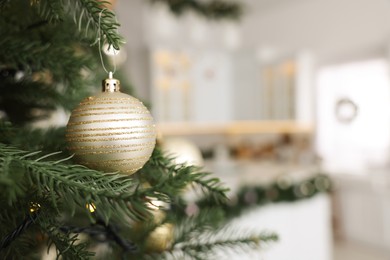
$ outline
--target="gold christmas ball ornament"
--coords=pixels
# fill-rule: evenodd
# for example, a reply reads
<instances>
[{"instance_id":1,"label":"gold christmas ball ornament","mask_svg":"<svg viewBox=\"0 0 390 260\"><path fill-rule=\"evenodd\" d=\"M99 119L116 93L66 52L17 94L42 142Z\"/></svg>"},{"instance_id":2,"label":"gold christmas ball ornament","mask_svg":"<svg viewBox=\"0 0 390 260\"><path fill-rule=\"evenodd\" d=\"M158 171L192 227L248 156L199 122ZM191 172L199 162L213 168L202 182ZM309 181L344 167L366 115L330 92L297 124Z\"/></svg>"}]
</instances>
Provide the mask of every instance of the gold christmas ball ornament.
<instances>
[{"instance_id":1,"label":"gold christmas ball ornament","mask_svg":"<svg viewBox=\"0 0 390 260\"><path fill-rule=\"evenodd\" d=\"M120 81L112 78L112 73L110 73L109 78L103 81L103 91L99 94L85 99L73 110L67 125L66 134L66 138L70 152L74 154L75 161L92 169L108 172L118 172L130 175L140 169L147 162L151 155L155 146L156 140L156 131L153 119L150 113L144 105L136 98L120 92Z\"/></svg>"},{"instance_id":2,"label":"gold christmas ball ornament","mask_svg":"<svg viewBox=\"0 0 390 260\"><path fill-rule=\"evenodd\" d=\"M172 244L174 237L174 227L172 223L164 223L164 224L157 227L150 233L146 240L145 247L145 251L148 252L156 252L160 253L168 249L172 246Z\"/></svg>"},{"instance_id":3,"label":"gold christmas ball ornament","mask_svg":"<svg viewBox=\"0 0 390 260\"><path fill-rule=\"evenodd\" d=\"M183 138L178 138L167 138L162 141L161 146L163 151L167 154L173 156L175 164L184 164L188 166L203 166L204 164L203 158L200 150L194 143L187 139Z\"/></svg>"}]
</instances>

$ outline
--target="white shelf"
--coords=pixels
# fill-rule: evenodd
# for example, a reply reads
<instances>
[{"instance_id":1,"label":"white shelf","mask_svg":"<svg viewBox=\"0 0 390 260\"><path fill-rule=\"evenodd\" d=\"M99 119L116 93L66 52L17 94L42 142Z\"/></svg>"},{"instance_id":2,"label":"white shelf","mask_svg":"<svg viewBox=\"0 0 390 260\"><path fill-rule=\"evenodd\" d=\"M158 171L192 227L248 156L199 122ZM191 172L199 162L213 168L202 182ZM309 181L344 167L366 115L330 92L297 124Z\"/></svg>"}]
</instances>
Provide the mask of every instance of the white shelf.
<instances>
[{"instance_id":1,"label":"white shelf","mask_svg":"<svg viewBox=\"0 0 390 260\"><path fill-rule=\"evenodd\" d=\"M186 122L164 123L157 124L157 129L162 136L175 136L198 135L238 135L249 134L286 133L294 133L311 134L314 130L314 126L310 124L299 123L294 121L235 121L231 122L222 123L210 122Z\"/></svg>"}]
</instances>

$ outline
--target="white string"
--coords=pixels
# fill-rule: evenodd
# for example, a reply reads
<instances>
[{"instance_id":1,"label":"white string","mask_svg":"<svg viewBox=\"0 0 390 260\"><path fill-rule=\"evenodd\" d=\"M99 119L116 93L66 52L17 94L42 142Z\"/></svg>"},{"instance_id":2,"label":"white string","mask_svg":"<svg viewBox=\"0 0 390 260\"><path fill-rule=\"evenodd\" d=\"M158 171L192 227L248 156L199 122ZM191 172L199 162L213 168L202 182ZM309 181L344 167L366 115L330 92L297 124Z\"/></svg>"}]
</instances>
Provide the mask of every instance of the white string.
<instances>
[{"instance_id":1,"label":"white string","mask_svg":"<svg viewBox=\"0 0 390 260\"><path fill-rule=\"evenodd\" d=\"M108 73L111 77L112 79L112 75L116 72L116 62L115 58L116 54L115 52L116 50L114 48L114 55L113 62L114 68L113 72L107 70L104 64L104 62L102 54L101 39L101 29L100 31L102 13L108 9L105 8L103 9L102 9L99 15L98 28L98 37L97 37L99 53L102 66L106 73ZM110 48L113 48L111 44Z\"/></svg>"}]
</instances>

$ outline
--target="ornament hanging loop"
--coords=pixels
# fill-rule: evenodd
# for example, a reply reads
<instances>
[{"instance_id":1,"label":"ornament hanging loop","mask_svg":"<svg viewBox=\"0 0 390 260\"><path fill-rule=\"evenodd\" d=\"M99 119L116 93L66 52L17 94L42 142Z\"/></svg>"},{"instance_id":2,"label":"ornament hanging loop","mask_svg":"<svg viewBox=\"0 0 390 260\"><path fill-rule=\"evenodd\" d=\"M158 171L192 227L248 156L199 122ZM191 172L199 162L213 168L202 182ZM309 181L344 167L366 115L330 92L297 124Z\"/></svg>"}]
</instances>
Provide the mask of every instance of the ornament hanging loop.
<instances>
[{"instance_id":1,"label":"ornament hanging loop","mask_svg":"<svg viewBox=\"0 0 390 260\"><path fill-rule=\"evenodd\" d=\"M98 44L98 46L101 63L103 68L105 72L109 74L109 79L112 79L112 75L116 72L116 62L115 58L116 54L116 50L114 49L114 53L113 64L114 68L113 72L107 70L105 66L102 52L102 48L101 44L102 40L101 31L100 26L101 28L101 18L104 12L108 10L107 8L103 8L99 14L98 28L97 33L97 38L94 44L95 44L97 40ZM110 44L108 48L113 48Z\"/></svg>"}]
</instances>

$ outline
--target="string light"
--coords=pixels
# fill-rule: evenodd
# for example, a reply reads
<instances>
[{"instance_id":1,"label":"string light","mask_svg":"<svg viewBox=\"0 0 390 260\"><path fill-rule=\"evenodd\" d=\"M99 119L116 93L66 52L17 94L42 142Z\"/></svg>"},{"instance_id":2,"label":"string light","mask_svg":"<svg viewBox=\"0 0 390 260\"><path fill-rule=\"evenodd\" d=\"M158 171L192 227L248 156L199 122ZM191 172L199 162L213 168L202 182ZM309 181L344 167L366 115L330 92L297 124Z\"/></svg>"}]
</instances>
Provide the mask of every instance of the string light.
<instances>
[{"instance_id":1,"label":"string light","mask_svg":"<svg viewBox=\"0 0 390 260\"><path fill-rule=\"evenodd\" d=\"M96 210L96 205L95 207L94 203L88 203L87 202L86 207L91 213L94 213Z\"/></svg>"},{"instance_id":2,"label":"string light","mask_svg":"<svg viewBox=\"0 0 390 260\"><path fill-rule=\"evenodd\" d=\"M39 210L41 206L40 204L35 202L31 202L30 204L29 211L30 213L34 213L38 211Z\"/></svg>"}]
</instances>

